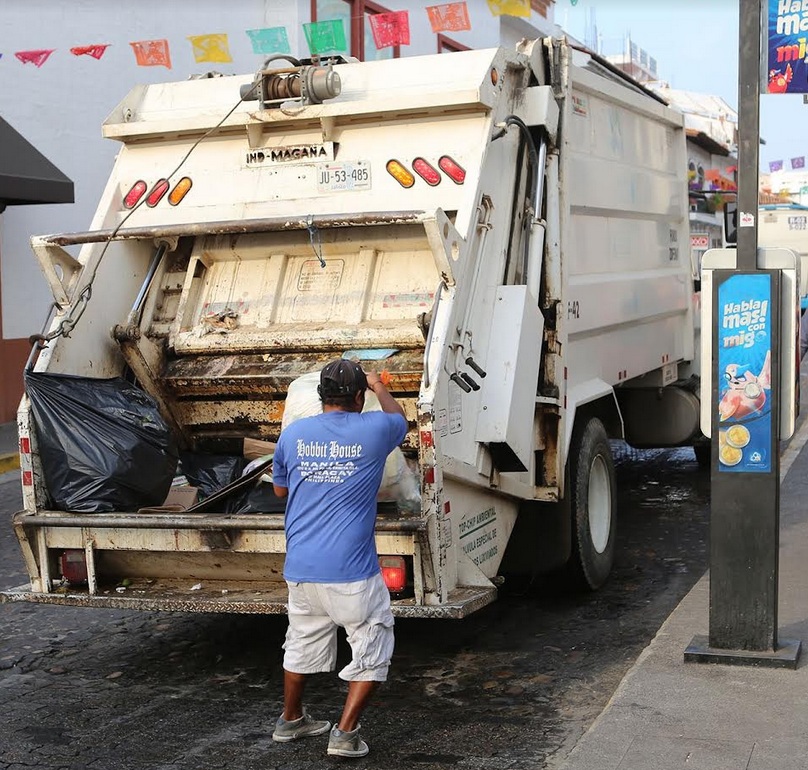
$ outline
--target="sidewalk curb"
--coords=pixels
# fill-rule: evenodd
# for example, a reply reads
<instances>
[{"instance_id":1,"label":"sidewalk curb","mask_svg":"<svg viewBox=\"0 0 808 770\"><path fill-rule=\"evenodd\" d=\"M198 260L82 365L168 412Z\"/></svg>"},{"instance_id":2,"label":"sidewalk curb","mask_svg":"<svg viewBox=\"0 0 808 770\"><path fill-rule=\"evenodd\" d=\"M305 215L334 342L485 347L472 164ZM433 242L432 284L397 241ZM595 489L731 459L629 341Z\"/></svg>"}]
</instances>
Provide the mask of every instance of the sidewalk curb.
<instances>
[{"instance_id":1,"label":"sidewalk curb","mask_svg":"<svg viewBox=\"0 0 808 770\"><path fill-rule=\"evenodd\" d=\"M19 469L20 465L19 454L15 452L14 453L0 454L0 474Z\"/></svg>"}]
</instances>

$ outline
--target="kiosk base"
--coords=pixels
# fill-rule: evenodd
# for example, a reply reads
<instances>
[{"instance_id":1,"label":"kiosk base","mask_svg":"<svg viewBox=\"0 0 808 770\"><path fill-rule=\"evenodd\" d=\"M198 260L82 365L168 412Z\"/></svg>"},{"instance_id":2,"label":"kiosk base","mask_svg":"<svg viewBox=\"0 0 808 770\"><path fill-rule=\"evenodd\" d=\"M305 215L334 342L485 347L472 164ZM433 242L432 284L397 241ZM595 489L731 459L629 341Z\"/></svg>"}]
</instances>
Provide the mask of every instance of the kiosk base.
<instances>
[{"instance_id":1,"label":"kiosk base","mask_svg":"<svg viewBox=\"0 0 808 770\"><path fill-rule=\"evenodd\" d=\"M709 647L709 638L705 635L695 635L684 653L684 661L696 663L714 663L730 665L742 665L796 669L801 649L801 640L779 640L779 645L777 649L772 651L740 650Z\"/></svg>"}]
</instances>

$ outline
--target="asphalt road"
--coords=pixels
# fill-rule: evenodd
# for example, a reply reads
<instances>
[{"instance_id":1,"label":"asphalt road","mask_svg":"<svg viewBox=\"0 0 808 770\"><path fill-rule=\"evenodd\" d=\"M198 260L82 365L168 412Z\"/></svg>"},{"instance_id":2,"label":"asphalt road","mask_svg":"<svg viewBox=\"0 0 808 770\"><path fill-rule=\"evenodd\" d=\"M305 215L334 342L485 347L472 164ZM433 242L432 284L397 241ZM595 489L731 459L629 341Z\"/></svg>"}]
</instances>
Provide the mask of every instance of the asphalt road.
<instances>
[{"instance_id":1,"label":"asphalt road","mask_svg":"<svg viewBox=\"0 0 808 770\"><path fill-rule=\"evenodd\" d=\"M603 708L625 672L667 616L706 568L709 475L698 469L689 449L670 452L625 452L617 458L621 515L615 571L608 585L595 595L568 596L541 585L527 594L518 586L506 587L499 601L463 621L399 620L392 675L364 716L362 730L372 750L368 758L353 761L326 757L326 737L280 745L270 740L272 725L282 706L281 648L286 622L281 616L201 616L0 603L0 701L3 717L0 729L0 767L5 770L73 768L84 770L274 770L305 770L351 763L358 767L388 770L454 768L529 770L556 767ZM17 475L0 475L0 582L4 587L23 584L25 577L9 518L20 506ZM314 716L335 720L340 711L345 685L334 676L318 675L310 684L307 701Z\"/></svg>"}]
</instances>

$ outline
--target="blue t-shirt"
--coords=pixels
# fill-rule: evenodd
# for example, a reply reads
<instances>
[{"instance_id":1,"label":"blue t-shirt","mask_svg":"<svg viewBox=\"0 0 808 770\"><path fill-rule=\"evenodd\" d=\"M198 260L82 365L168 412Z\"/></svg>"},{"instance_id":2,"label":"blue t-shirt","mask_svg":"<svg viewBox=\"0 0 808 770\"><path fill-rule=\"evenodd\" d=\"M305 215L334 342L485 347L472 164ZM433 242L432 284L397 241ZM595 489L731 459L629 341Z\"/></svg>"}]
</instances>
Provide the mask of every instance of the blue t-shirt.
<instances>
[{"instance_id":1,"label":"blue t-shirt","mask_svg":"<svg viewBox=\"0 0 808 770\"><path fill-rule=\"evenodd\" d=\"M332 411L295 421L281 433L274 455L273 482L289 489L285 518L286 548L284 578L292 582L351 582L371 577L379 572L374 535L376 500L388 454L404 440L408 422L400 415L375 411L363 413Z\"/></svg>"}]
</instances>

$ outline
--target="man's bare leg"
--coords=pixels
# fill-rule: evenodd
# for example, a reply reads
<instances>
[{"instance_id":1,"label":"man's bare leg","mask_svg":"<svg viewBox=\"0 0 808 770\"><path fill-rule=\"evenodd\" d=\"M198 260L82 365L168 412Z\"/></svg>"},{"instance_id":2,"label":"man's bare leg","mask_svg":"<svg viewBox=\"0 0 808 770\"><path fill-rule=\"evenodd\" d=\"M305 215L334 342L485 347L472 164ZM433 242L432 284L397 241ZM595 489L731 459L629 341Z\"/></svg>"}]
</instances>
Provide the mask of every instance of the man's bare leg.
<instances>
[{"instance_id":1,"label":"man's bare leg","mask_svg":"<svg viewBox=\"0 0 808 770\"><path fill-rule=\"evenodd\" d=\"M345 732L350 732L356 729L360 717L372 694L380 683L373 681L351 681L349 684L348 692L342 714L338 725L338 729Z\"/></svg>"},{"instance_id":2,"label":"man's bare leg","mask_svg":"<svg viewBox=\"0 0 808 770\"><path fill-rule=\"evenodd\" d=\"M283 719L287 721L293 721L303 716L303 708L302 704L303 696L307 675L291 672L284 670L284 706Z\"/></svg>"}]
</instances>

